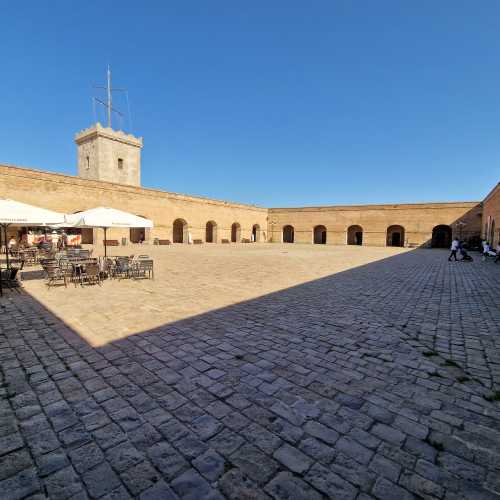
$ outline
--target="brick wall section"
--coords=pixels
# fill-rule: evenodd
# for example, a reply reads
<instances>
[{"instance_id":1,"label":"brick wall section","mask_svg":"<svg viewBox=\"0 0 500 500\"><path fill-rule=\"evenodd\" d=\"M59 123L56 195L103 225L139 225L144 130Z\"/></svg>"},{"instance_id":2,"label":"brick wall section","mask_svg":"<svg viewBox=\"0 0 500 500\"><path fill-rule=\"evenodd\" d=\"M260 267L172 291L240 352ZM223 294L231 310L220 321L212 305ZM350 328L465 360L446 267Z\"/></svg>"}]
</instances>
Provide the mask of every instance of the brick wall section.
<instances>
[{"instance_id":1,"label":"brick wall section","mask_svg":"<svg viewBox=\"0 0 500 500\"><path fill-rule=\"evenodd\" d=\"M490 241L494 247L499 243L500 239L500 183L498 183L489 194L488 194L483 203L483 219L482 236Z\"/></svg>"}]
</instances>

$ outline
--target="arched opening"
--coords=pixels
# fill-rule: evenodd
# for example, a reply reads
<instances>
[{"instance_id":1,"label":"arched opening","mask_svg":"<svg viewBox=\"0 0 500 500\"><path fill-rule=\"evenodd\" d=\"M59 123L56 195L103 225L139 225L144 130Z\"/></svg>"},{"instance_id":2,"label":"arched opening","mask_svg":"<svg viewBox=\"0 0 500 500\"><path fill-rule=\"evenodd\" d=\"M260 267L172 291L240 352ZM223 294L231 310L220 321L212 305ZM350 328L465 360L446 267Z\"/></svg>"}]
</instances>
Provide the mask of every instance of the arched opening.
<instances>
[{"instance_id":1,"label":"arched opening","mask_svg":"<svg viewBox=\"0 0 500 500\"><path fill-rule=\"evenodd\" d=\"M403 226L397 225L392 225L387 228L387 246L399 247L403 247L405 238L405 231Z\"/></svg>"},{"instance_id":2,"label":"arched opening","mask_svg":"<svg viewBox=\"0 0 500 500\"><path fill-rule=\"evenodd\" d=\"M130 228L129 233L129 239L131 243L143 243L146 239L146 228ZM147 218L145 216L137 214L138 218L139 217Z\"/></svg>"},{"instance_id":3,"label":"arched opening","mask_svg":"<svg viewBox=\"0 0 500 500\"><path fill-rule=\"evenodd\" d=\"M213 243L217 242L217 226L216 222L212 221L208 221L206 224L206 232L205 241L208 243Z\"/></svg>"},{"instance_id":4,"label":"arched opening","mask_svg":"<svg viewBox=\"0 0 500 500\"><path fill-rule=\"evenodd\" d=\"M319 225L314 227L313 234L313 238L314 244L326 244L327 238L327 230L325 226L323 225Z\"/></svg>"},{"instance_id":5,"label":"arched opening","mask_svg":"<svg viewBox=\"0 0 500 500\"><path fill-rule=\"evenodd\" d=\"M235 243L240 241L241 239L241 227L239 223L236 222L232 224L231 229L231 242Z\"/></svg>"},{"instance_id":6,"label":"arched opening","mask_svg":"<svg viewBox=\"0 0 500 500\"><path fill-rule=\"evenodd\" d=\"M294 243L294 227L290 225L285 225L283 228L283 243Z\"/></svg>"},{"instance_id":7,"label":"arched opening","mask_svg":"<svg viewBox=\"0 0 500 500\"><path fill-rule=\"evenodd\" d=\"M260 241L260 227L258 224L254 224L252 228L252 240L253 242L257 242Z\"/></svg>"},{"instance_id":8,"label":"arched opening","mask_svg":"<svg viewBox=\"0 0 500 500\"><path fill-rule=\"evenodd\" d=\"M176 219L173 223L173 237L172 239L173 243L188 243L188 226L187 222L183 219Z\"/></svg>"},{"instance_id":9,"label":"arched opening","mask_svg":"<svg viewBox=\"0 0 500 500\"><path fill-rule=\"evenodd\" d=\"M451 243L452 239L452 228L447 225L438 225L433 228L432 235L431 248L450 248Z\"/></svg>"},{"instance_id":10,"label":"arched opening","mask_svg":"<svg viewBox=\"0 0 500 500\"><path fill-rule=\"evenodd\" d=\"M363 243L363 230L361 226L357 225L353 225L348 228L347 233L347 244L350 245L357 245L361 246Z\"/></svg>"}]
</instances>

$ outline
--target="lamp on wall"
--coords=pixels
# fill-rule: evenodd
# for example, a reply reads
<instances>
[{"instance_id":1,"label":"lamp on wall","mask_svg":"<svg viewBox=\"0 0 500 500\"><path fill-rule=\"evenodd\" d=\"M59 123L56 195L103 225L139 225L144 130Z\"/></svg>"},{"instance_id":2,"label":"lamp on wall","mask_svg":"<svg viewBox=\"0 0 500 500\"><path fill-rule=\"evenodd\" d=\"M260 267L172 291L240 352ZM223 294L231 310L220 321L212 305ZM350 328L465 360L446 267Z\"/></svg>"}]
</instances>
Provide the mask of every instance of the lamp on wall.
<instances>
[{"instance_id":1,"label":"lamp on wall","mask_svg":"<svg viewBox=\"0 0 500 500\"><path fill-rule=\"evenodd\" d=\"M463 239L462 238L462 233L463 227L467 225L468 224L464 222L460 220L456 222L455 225L458 230L459 235L459 240Z\"/></svg>"}]
</instances>

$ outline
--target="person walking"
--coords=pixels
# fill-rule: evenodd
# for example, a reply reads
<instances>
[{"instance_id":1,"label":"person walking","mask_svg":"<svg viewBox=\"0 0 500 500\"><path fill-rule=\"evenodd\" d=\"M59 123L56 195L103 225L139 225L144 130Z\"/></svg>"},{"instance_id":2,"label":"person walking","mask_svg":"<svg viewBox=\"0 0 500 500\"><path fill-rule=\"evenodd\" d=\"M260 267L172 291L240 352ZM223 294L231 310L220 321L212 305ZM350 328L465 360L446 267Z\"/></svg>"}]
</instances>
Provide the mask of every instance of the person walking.
<instances>
[{"instance_id":1,"label":"person walking","mask_svg":"<svg viewBox=\"0 0 500 500\"><path fill-rule=\"evenodd\" d=\"M456 238L454 238L452 242L450 250L451 250L451 253L448 259L448 261L451 261L453 256L454 258L454 260L457 261L457 252L459 248L459 240Z\"/></svg>"}]
</instances>

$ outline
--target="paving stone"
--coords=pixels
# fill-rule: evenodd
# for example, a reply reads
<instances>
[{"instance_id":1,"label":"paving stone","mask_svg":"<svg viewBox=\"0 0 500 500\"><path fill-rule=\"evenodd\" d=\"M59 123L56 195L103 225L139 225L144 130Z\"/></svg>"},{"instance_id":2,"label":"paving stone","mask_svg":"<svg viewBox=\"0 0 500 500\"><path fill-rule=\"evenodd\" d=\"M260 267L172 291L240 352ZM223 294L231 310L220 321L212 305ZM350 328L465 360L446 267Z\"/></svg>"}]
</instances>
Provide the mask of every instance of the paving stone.
<instances>
[{"instance_id":1,"label":"paving stone","mask_svg":"<svg viewBox=\"0 0 500 500\"><path fill-rule=\"evenodd\" d=\"M112 423L105 426L95 430L91 433L100 447L105 450L125 440L127 436L116 423Z\"/></svg>"},{"instance_id":2,"label":"paving stone","mask_svg":"<svg viewBox=\"0 0 500 500\"><path fill-rule=\"evenodd\" d=\"M21 448L24 446L23 439L19 433L14 433L16 434L11 434L0 438L0 456Z\"/></svg>"},{"instance_id":3,"label":"paving stone","mask_svg":"<svg viewBox=\"0 0 500 500\"><path fill-rule=\"evenodd\" d=\"M44 477L65 468L70 464L66 454L61 448L52 452L36 457L36 462L38 469L38 473L40 477Z\"/></svg>"},{"instance_id":4,"label":"paving stone","mask_svg":"<svg viewBox=\"0 0 500 500\"><path fill-rule=\"evenodd\" d=\"M162 439L161 434L150 424L146 423L140 427L131 431L127 433L130 440L134 445L138 449L144 451L148 449L152 445L156 443Z\"/></svg>"},{"instance_id":5,"label":"paving stone","mask_svg":"<svg viewBox=\"0 0 500 500\"><path fill-rule=\"evenodd\" d=\"M270 498L257 484L252 481L239 470L237 469L231 469L218 481L222 492L229 500L269 500Z\"/></svg>"},{"instance_id":6,"label":"paving stone","mask_svg":"<svg viewBox=\"0 0 500 500\"><path fill-rule=\"evenodd\" d=\"M96 466L104 460L104 455L98 446L94 443L90 443L69 451L69 456L74 468L77 472L82 473Z\"/></svg>"},{"instance_id":7,"label":"paving stone","mask_svg":"<svg viewBox=\"0 0 500 500\"><path fill-rule=\"evenodd\" d=\"M123 481L130 492L135 496L150 488L159 481L161 477L152 465L145 461L143 461L121 473L120 476Z\"/></svg>"},{"instance_id":8,"label":"paving stone","mask_svg":"<svg viewBox=\"0 0 500 500\"><path fill-rule=\"evenodd\" d=\"M371 459L373 455L373 451L366 448L357 442L352 439L348 437L341 437L337 442L335 446L336 450L352 458L358 462L362 464L368 464Z\"/></svg>"},{"instance_id":9,"label":"paving stone","mask_svg":"<svg viewBox=\"0 0 500 500\"><path fill-rule=\"evenodd\" d=\"M92 497L99 497L111 492L121 485L120 481L118 477L107 462L104 462L96 467L86 472L81 476L86 486L89 493Z\"/></svg>"},{"instance_id":10,"label":"paving stone","mask_svg":"<svg viewBox=\"0 0 500 500\"><path fill-rule=\"evenodd\" d=\"M278 449L274 452L273 457L284 466L293 472L302 475L311 467L313 461L303 453L296 448L285 443Z\"/></svg>"},{"instance_id":11,"label":"paving stone","mask_svg":"<svg viewBox=\"0 0 500 500\"><path fill-rule=\"evenodd\" d=\"M304 479L315 488L327 496L337 499L353 499L357 496L358 492L356 488L336 474L330 471L325 467L319 464L316 464L305 474Z\"/></svg>"},{"instance_id":12,"label":"paving stone","mask_svg":"<svg viewBox=\"0 0 500 500\"><path fill-rule=\"evenodd\" d=\"M140 500L178 500L179 498L169 486L163 481L160 481L146 490L139 496Z\"/></svg>"},{"instance_id":13,"label":"paving stone","mask_svg":"<svg viewBox=\"0 0 500 500\"><path fill-rule=\"evenodd\" d=\"M225 471L226 462L224 458L213 450L208 450L196 459L192 461L193 466L210 482L216 481Z\"/></svg>"},{"instance_id":14,"label":"paving stone","mask_svg":"<svg viewBox=\"0 0 500 500\"><path fill-rule=\"evenodd\" d=\"M335 450L322 442L314 438L306 438L300 442L299 449L317 461L326 464L332 462L336 454Z\"/></svg>"},{"instance_id":15,"label":"paving stone","mask_svg":"<svg viewBox=\"0 0 500 500\"><path fill-rule=\"evenodd\" d=\"M305 432L310 435L323 441L328 444L335 444L339 438L339 434L335 431L318 422L314 421L308 421L304 427Z\"/></svg>"},{"instance_id":16,"label":"paving stone","mask_svg":"<svg viewBox=\"0 0 500 500\"><path fill-rule=\"evenodd\" d=\"M242 437L228 429L225 429L208 441L209 446L210 446L216 450L221 454L226 457L230 455L240 447L245 441Z\"/></svg>"},{"instance_id":17,"label":"paving stone","mask_svg":"<svg viewBox=\"0 0 500 500\"><path fill-rule=\"evenodd\" d=\"M208 440L220 431L223 427L220 421L219 421L210 415L205 414L196 418L191 422L190 426L195 433L203 440Z\"/></svg>"},{"instance_id":18,"label":"paving stone","mask_svg":"<svg viewBox=\"0 0 500 500\"><path fill-rule=\"evenodd\" d=\"M378 423L373 427L371 431L373 434L381 439L397 445L401 445L405 439L405 435L399 430L389 426L382 424Z\"/></svg>"},{"instance_id":19,"label":"paving stone","mask_svg":"<svg viewBox=\"0 0 500 500\"><path fill-rule=\"evenodd\" d=\"M21 471L33 465L33 462L29 454L25 448L12 452L7 454L0 457L0 481L12 476Z\"/></svg>"},{"instance_id":20,"label":"paving stone","mask_svg":"<svg viewBox=\"0 0 500 500\"><path fill-rule=\"evenodd\" d=\"M72 467L66 467L50 475L44 479L44 484L49 498L56 500L69 498L79 493L82 489L81 479L77 475Z\"/></svg>"},{"instance_id":21,"label":"paving stone","mask_svg":"<svg viewBox=\"0 0 500 500\"><path fill-rule=\"evenodd\" d=\"M266 486L265 490L271 497L277 500L305 499L312 500L320 500L324 497L320 493L314 490L310 485L288 472L281 472Z\"/></svg>"},{"instance_id":22,"label":"paving stone","mask_svg":"<svg viewBox=\"0 0 500 500\"><path fill-rule=\"evenodd\" d=\"M278 464L274 460L269 458L257 448L252 445L244 445L231 455L230 459L232 463L240 468L243 474L247 476L258 484L264 484L275 474L278 469Z\"/></svg>"},{"instance_id":23,"label":"paving stone","mask_svg":"<svg viewBox=\"0 0 500 500\"><path fill-rule=\"evenodd\" d=\"M379 477L376 482L373 488L372 493L375 497L381 500L412 500L415 498L414 495L390 481L383 477Z\"/></svg>"},{"instance_id":24,"label":"paving stone","mask_svg":"<svg viewBox=\"0 0 500 500\"><path fill-rule=\"evenodd\" d=\"M191 460L195 458L203 453L208 450L208 446L202 441L198 439L193 435L189 435L175 442L175 447L186 457Z\"/></svg>"},{"instance_id":25,"label":"paving stone","mask_svg":"<svg viewBox=\"0 0 500 500\"><path fill-rule=\"evenodd\" d=\"M56 449L60 447L60 443L55 433L51 430L45 430L30 437L29 443L32 453L36 456L47 453Z\"/></svg>"},{"instance_id":26,"label":"paving stone","mask_svg":"<svg viewBox=\"0 0 500 500\"><path fill-rule=\"evenodd\" d=\"M179 472L187 467L188 463L179 452L174 449L169 443L161 442L150 447L147 452L149 458L157 469L169 480L176 476Z\"/></svg>"},{"instance_id":27,"label":"paving stone","mask_svg":"<svg viewBox=\"0 0 500 500\"><path fill-rule=\"evenodd\" d=\"M106 458L112 467L117 471L122 472L139 463L144 460L144 454L135 447L128 441L119 444L111 448L106 451Z\"/></svg>"},{"instance_id":28,"label":"paving stone","mask_svg":"<svg viewBox=\"0 0 500 500\"><path fill-rule=\"evenodd\" d=\"M6 479L0 481L0 487L1 497L3 500L20 499L37 492L40 488L40 486L36 471L33 467L22 471Z\"/></svg>"},{"instance_id":29,"label":"paving stone","mask_svg":"<svg viewBox=\"0 0 500 500\"><path fill-rule=\"evenodd\" d=\"M241 430L241 434L246 440L259 448L267 454L271 455L282 443L282 440L277 436L256 423L252 423Z\"/></svg>"},{"instance_id":30,"label":"paving stone","mask_svg":"<svg viewBox=\"0 0 500 500\"><path fill-rule=\"evenodd\" d=\"M175 491L182 499L191 500L223 500L223 497L216 493L204 479L193 469L189 469L174 480L171 484L172 487Z\"/></svg>"},{"instance_id":31,"label":"paving stone","mask_svg":"<svg viewBox=\"0 0 500 500\"><path fill-rule=\"evenodd\" d=\"M401 466L395 462L394 462L379 454L376 454L373 458L370 463L369 468L375 472L379 475L384 477L396 483L398 482L399 475L401 471Z\"/></svg>"}]
</instances>

